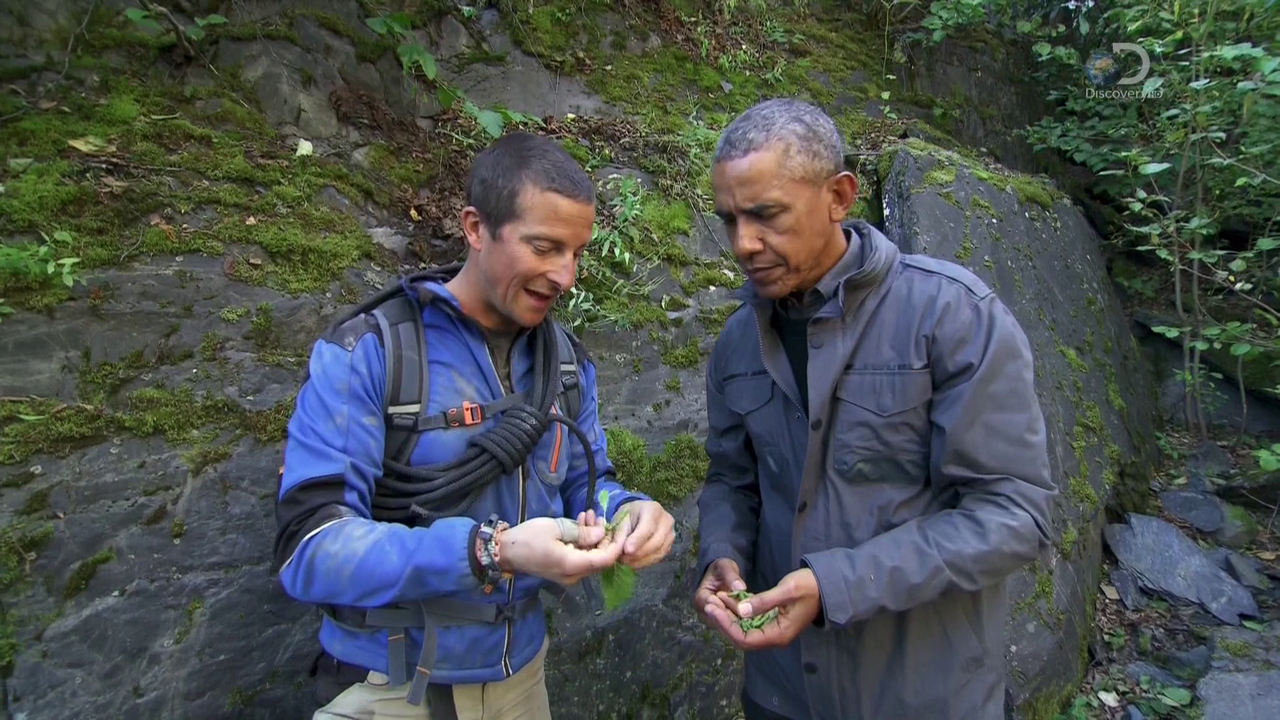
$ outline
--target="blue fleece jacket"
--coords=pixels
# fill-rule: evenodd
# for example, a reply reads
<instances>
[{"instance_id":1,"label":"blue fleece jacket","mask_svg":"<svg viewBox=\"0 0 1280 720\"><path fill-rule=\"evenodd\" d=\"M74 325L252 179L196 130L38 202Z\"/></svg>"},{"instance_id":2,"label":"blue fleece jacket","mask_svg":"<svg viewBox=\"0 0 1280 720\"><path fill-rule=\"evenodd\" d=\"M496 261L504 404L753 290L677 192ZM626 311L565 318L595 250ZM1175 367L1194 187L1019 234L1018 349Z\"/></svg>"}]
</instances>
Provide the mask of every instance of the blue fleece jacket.
<instances>
[{"instance_id":1,"label":"blue fleece jacket","mask_svg":"<svg viewBox=\"0 0 1280 720\"><path fill-rule=\"evenodd\" d=\"M309 603L370 607L443 596L481 603L512 603L538 594L545 580L521 574L486 594L469 566L468 539L474 526L494 512L514 526L521 518L575 516L588 507L586 450L563 424L554 422L521 468L491 485L463 517L444 517L425 528L371 520L370 500L381 471L384 442L384 349L367 322L356 319L312 347L309 380L301 387L289 425L278 499L277 563L283 587L292 598ZM441 283L423 282L406 289L422 303L430 385L426 413L438 413L465 401L488 403L504 395L480 329L462 313L457 301ZM541 648L546 632L544 613L537 609L505 623L441 627L432 681L447 684L492 682L507 677L529 662ZM590 441L597 472L597 491L609 490L608 518L626 501L647 498L616 483L597 409L596 370L586 357L578 360L582 402L576 422ZM337 659L387 673L387 629L356 631L324 618L319 634L320 643ZM487 417L480 425L427 431L418 441L410 463L415 466L453 460L463 452L470 437L497 422ZM532 334L524 333L514 343L510 360L515 390L528 392L534 380ZM409 629L406 676L411 677L422 639L421 629ZM602 512L594 498L590 506Z\"/></svg>"}]
</instances>

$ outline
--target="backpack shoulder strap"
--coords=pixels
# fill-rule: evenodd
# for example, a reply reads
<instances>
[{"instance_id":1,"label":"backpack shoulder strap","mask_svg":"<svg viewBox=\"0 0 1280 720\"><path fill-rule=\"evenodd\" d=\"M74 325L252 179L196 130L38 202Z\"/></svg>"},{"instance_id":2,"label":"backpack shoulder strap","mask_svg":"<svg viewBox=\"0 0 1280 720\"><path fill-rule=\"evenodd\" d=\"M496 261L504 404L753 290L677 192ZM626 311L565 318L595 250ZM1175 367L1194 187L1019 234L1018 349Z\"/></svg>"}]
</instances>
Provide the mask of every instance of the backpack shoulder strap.
<instances>
[{"instance_id":1,"label":"backpack shoulder strap","mask_svg":"<svg viewBox=\"0 0 1280 720\"><path fill-rule=\"evenodd\" d=\"M401 464L407 464L414 445L416 419L422 414L428 394L429 373L427 364L424 327L416 303L406 294L398 294L391 297L371 312L377 322L383 342L385 361L385 387L383 404L386 421L385 457Z\"/></svg>"},{"instance_id":2,"label":"backpack shoulder strap","mask_svg":"<svg viewBox=\"0 0 1280 720\"><path fill-rule=\"evenodd\" d=\"M571 420L576 421L581 407L581 389L579 379L579 366L581 342L558 322L555 323L557 342L557 353L559 365L559 379L560 387L558 393L561 414Z\"/></svg>"}]
</instances>

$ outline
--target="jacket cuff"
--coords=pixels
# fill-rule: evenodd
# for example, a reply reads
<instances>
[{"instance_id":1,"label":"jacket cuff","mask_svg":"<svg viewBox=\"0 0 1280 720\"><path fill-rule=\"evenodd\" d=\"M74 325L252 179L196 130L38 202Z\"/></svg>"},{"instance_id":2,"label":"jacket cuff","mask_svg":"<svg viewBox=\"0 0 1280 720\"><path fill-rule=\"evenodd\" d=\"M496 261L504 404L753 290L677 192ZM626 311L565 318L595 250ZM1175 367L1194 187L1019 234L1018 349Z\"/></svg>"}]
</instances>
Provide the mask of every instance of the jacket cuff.
<instances>
[{"instance_id":1,"label":"jacket cuff","mask_svg":"<svg viewBox=\"0 0 1280 720\"><path fill-rule=\"evenodd\" d=\"M710 565L720 559L729 559L736 563L743 581L746 582L750 571L746 564L745 559L727 543L716 543L710 545L700 546L698 556L698 573L697 577L699 581L704 577Z\"/></svg>"},{"instance_id":2,"label":"jacket cuff","mask_svg":"<svg viewBox=\"0 0 1280 720\"><path fill-rule=\"evenodd\" d=\"M611 522L623 506L627 503L640 500L647 501L652 499L643 493L627 489L618 484L614 483L615 487L611 487L607 488L611 496L610 501L611 506L605 518L606 522ZM592 498L590 507L599 507L598 498ZM616 501L612 500L615 495L621 495L623 499Z\"/></svg>"},{"instance_id":3,"label":"jacket cuff","mask_svg":"<svg viewBox=\"0 0 1280 720\"><path fill-rule=\"evenodd\" d=\"M801 563L813 572L818 584L821 603L818 617L814 620L814 625L821 628L827 628L843 626L852 620L853 612L852 602L844 582L847 572L847 562L826 551L821 551L806 555L801 558Z\"/></svg>"},{"instance_id":4,"label":"jacket cuff","mask_svg":"<svg viewBox=\"0 0 1280 720\"><path fill-rule=\"evenodd\" d=\"M483 583L485 579L485 575L476 551L476 546L480 524L476 523L472 528L468 534L466 551L470 568L472 573L479 582Z\"/></svg>"}]
</instances>

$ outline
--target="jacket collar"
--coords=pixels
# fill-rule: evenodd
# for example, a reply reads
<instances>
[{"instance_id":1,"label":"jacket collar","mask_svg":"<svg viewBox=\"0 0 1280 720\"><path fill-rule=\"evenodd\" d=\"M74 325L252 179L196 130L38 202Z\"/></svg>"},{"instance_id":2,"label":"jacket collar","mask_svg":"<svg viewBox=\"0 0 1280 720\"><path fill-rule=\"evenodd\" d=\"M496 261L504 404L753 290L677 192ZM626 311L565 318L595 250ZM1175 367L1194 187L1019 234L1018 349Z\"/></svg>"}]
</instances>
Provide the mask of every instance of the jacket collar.
<instances>
[{"instance_id":1,"label":"jacket collar","mask_svg":"<svg viewBox=\"0 0 1280 720\"><path fill-rule=\"evenodd\" d=\"M897 262L900 254L895 244L868 222L856 219L845 221L841 226L849 243L846 252L833 268L805 293L803 301L806 306L816 306L815 312L827 311L833 298L837 300L839 313L843 314L851 310L845 300L850 297L864 297L866 292L882 282ZM754 284L748 279L734 294L737 299L757 307L769 305L776 302L760 296Z\"/></svg>"}]
</instances>

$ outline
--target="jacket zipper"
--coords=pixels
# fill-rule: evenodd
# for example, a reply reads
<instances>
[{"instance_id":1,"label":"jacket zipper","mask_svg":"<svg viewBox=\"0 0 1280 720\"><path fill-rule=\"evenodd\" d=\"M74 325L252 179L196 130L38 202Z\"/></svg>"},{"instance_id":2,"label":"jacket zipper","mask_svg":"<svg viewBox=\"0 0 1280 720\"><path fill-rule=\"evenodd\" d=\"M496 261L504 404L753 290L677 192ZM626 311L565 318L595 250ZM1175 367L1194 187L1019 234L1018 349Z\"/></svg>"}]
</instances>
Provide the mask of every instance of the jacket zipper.
<instances>
[{"instance_id":1,"label":"jacket zipper","mask_svg":"<svg viewBox=\"0 0 1280 720\"><path fill-rule=\"evenodd\" d=\"M789 393L784 385L778 378L770 367L764 352L763 328L760 322L758 311L755 316L758 333L760 340L760 355L763 365L773 381L794 404L807 419L807 414L804 410L804 406L793 396Z\"/></svg>"},{"instance_id":2,"label":"jacket zipper","mask_svg":"<svg viewBox=\"0 0 1280 720\"><path fill-rule=\"evenodd\" d=\"M504 677L509 677L513 674L510 662L509 652L514 620L509 618L505 624L504 645L502 659L502 666ZM519 471L519 504L518 523L524 522L526 513L525 482L524 467L522 462ZM506 393L502 378L498 376L495 364L487 342L485 342L484 347L495 377L497 377L499 390L505 398ZM507 600L508 606L513 602L514 596L515 577L508 581Z\"/></svg>"}]
</instances>

